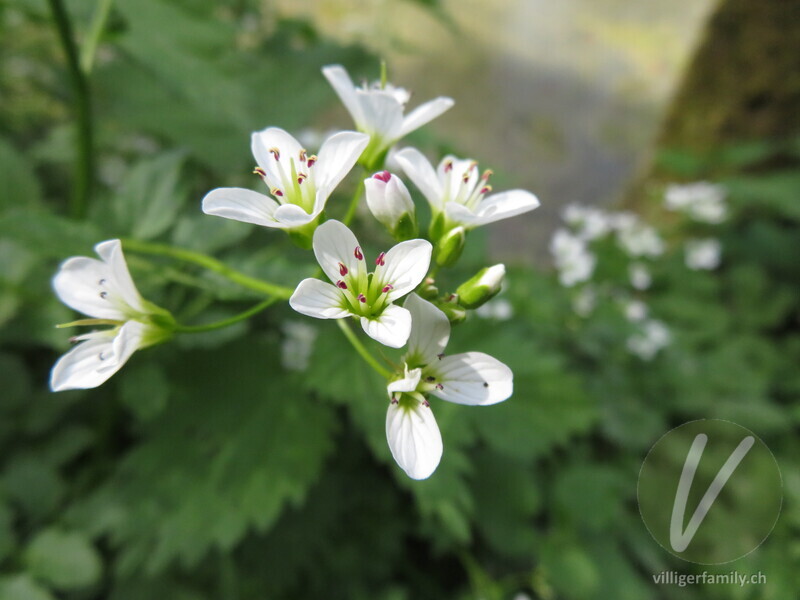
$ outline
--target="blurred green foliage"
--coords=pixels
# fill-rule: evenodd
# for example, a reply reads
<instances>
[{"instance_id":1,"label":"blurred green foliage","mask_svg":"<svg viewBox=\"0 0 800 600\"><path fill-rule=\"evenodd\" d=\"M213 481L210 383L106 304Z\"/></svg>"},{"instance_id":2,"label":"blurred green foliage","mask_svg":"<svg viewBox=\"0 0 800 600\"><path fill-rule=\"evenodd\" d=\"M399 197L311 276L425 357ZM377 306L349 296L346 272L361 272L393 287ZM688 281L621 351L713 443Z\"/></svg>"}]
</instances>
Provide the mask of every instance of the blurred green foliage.
<instances>
[{"instance_id":1,"label":"blurred green foliage","mask_svg":"<svg viewBox=\"0 0 800 600\"><path fill-rule=\"evenodd\" d=\"M74 132L65 66L44 1L29 0L0 6L0 265L0 600L345 598L351 600L442 598L509 599L519 592L545 599L790 598L800 586L798 405L800 345L797 317L800 264L797 260L799 144L795 141L721 149L711 157L665 151L661 164L679 180L713 175L729 189L733 215L712 233L724 242L724 266L716 273L688 271L677 250L658 263L648 300L673 332L673 344L649 364L624 349L629 326L616 313L601 307L591 319L580 319L554 276L519 265L510 269L507 293L515 314L510 322L472 318L452 333L458 348L483 350L506 362L515 372L515 395L503 405L469 410L437 402L435 409L446 447L443 462L431 480L412 482L394 465L385 441L385 383L366 370L329 323L313 324L320 330L307 373L287 372L281 362L282 323L299 317L283 305L230 329L189 336L137 354L121 372L98 390L52 394L45 389L48 369L69 342L53 325L73 318L49 291L49 281L61 259L90 254L93 243L116 236L150 239L215 254L237 269L291 286L312 271L303 253L272 232L199 214L199 198L212 187L250 182L249 132L273 124L291 130L322 125L335 97L319 73L320 65L341 61L353 72L373 72L376 62L358 49L337 47L303 23L279 20L251 1L143 0L115 3L91 78L100 183L87 221L67 219ZM679 562L654 544L638 516L635 497L638 468L649 447L669 428L693 418L727 418L752 429L773 449L783 472L786 503L777 527L763 548L731 566L701 567ZM257 298L214 275L166 260L130 255L130 266L142 293L186 322L222 319L252 305ZM651 575L664 570L728 572L766 572L767 586L678 588L653 586ZM475 233L460 266L441 277L453 289L484 263L481 236ZM94 3L80 0L69 4L78 37L85 35ZM614 256L599 257L614 278ZM332 213L344 213L346 203L333 200Z\"/></svg>"}]
</instances>

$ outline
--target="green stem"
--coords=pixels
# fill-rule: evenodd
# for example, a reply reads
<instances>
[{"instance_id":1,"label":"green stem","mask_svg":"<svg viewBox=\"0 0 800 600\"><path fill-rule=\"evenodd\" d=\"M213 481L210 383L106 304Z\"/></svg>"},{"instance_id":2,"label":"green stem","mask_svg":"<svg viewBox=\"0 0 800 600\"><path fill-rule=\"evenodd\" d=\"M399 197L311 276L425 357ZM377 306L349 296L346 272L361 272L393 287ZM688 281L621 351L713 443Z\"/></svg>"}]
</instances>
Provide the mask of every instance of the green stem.
<instances>
[{"instance_id":1,"label":"green stem","mask_svg":"<svg viewBox=\"0 0 800 600\"><path fill-rule=\"evenodd\" d=\"M368 351L354 333L345 319L338 319L337 324L353 347L368 365L372 367L378 374L387 379L391 376L391 373L380 364Z\"/></svg>"},{"instance_id":2,"label":"green stem","mask_svg":"<svg viewBox=\"0 0 800 600\"><path fill-rule=\"evenodd\" d=\"M81 219L85 216L91 197L94 177L93 144L93 137L91 115L91 106L88 82L80 67L78 55L69 18L61 0L48 0L56 26L62 47L66 55L70 82L72 89L77 124L76 147L76 168L69 214L74 218Z\"/></svg>"},{"instance_id":3,"label":"green stem","mask_svg":"<svg viewBox=\"0 0 800 600\"><path fill-rule=\"evenodd\" d=\"M214 272L246 288L273 296L277 299L288 299L293 293L293 289L256 278L232 269L217 259L201 253L185 249L172 247L164 244L154 243L130 239L123 239L123 247L127 250L146 254L163 256L195 264Z\"/></svg>"},{"instance_id":4,"label":"green stem","mask_svg":"<svg viewBox=\"0 0 800 600\"><path fill-rule=\"evenodd\" d=\"M362 177L352 198L346 214L343 220L344 224L349 226L355 215L355 213L364 190L364 180Z\"/></svg>"},{"instance_id":5,"label":"green stem","mask_svg":"<svg viewBox=\"0 0 800 600\"><path fill-rule=\"evenodd\" d=\"M85 39L80 57L80 66L83 73L88 76L91 72L97 47L109 16L113 0L99 0L86 39Z\"/></svg>"},{"instance_id":6,"label":"green stem","mask_svg":"<svg viewBox=\"0 0 800 600\"><path fill-rule=\"evenodd\" d=\"M227 327L247 319L264 310L277 302L278 298L274 297L267 299L243 312L225 319L215 322L207 324L190 326L177 325L174 330L179 333L197 333L211 331Z\"/></svg>"}]
</instances>

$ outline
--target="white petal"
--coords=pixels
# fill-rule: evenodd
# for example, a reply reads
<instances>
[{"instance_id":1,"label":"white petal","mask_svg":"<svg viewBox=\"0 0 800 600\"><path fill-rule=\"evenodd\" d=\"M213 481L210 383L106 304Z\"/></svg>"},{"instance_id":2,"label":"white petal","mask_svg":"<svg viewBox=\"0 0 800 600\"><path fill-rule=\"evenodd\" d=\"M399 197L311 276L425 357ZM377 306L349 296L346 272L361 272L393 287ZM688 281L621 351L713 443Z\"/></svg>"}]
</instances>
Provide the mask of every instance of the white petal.
<instances>
[{"instance_id":1,"label":"white petal","mask_svg":"<svg viewBox=\"0 0 800 600\"><path fill-rule=\"evenodd\" d=\"M309 278L300 282L289 300L289 304L295 311L308 316L320 319L333 319L342 318L350 314L344 307L344 298L341 290L330 284L313 278Z\"/></svg>"},{"instance_id":2,"label":"white petal","mask_svg":"<svg viewBox=\"0 0 800 600\"><path fill-rule=\"evenodd\" d=\"M351 170L369 143L370 138L366 134L349 131L343 131L333 135L326 140L320 149L317 162L314 167L317 187L323 194L326 199L333 190Z\"/></svg>"},{"instance_id":3,"label":"white petal","mask_svg":"<svg viewBox=\"0 0 800 600\"><path fill-rule=\"evenodd\" d=\"M410 293L405 301L404 306L412 315L412 328L408 342L407 359L418 360L423 364L433 363L438 360L437 356L443 352L448 343L451 327L448 317L433 304L421 298L415 293Z\"/></svg>"},{"instance_id":4,"label":"white petal","mask_svg":"<svg viewBox=\"0 0 800 600\"><path fill-rule=\"evenodd\" d=\"M251 137L251 150L258 164L265 172L267 183L270 188L279 188L283 189L292 182L286 182L280 177L280 173L274 157L270 150L276 147L279 151L279 161L286 177L290 177L292 159L296 165L299 161L302 146L292 135L280 128L271 127L258 132L254 132Z\"/></svg>"},{"instance_id":5,"label":"white petal","mask_svg":"<svg viewBox=\"0 0 800 600\"><path fill-rule=\"evenodd\" d=\"M422 369L420 368L416 368L409 371L407 364L404 369L404 378L392 382L387 385L387 390L390 397L396 392L412 392L416 390L420 382Z\"/></svg>"},{"instance_id":6,"label":"white petal","mask_svg":"<svg viewBox=\"0 0 800 600\"><path fill-rule=\"evenodd\" d=\"M322 72L329 82L343 103L357 125L361 127L364 121L359 101L356 96L355 87L346 70L340 65L329 65L322 68Z\"/></svg>"},{"instance_id":7,"label":"white petal","mask_svg":"<svg viewBox=\"0 0 800 600\"><path fill-rule=\"evenodd\" d=\"M97 332L84 336L84 340L59 359L51 370L50 386L53 391L60 391L72 389L89 389L101 385L122 367L136 349L140 347L146 326L136 321L130 321L119 329L115 336L112 330Z\"/></svg>"},{"instance_id":8,"label":"white petal","mask_svg":"<svg viewBox=\"0 0 800 600\"><path fill-rule=\"evenodd\" d=\"M406 344L410 334L412 321L409 311L396 305L388 305L378 318L361 317L361 325L366 334L375 340L389 347L399 348Z\"/></svg>"},{"instance_id":9,"label":"white petal","mask_svg":"<svg viewBox=\"0 0 800 600\"><path fill-rule=\"evenodd\" d=\"M407 294L419 285L427 273L430 264L432 249L430 242L420 239L400 242L386 253L384 259L384 266L378 266L375 271L375 276L384 284L391 284L393 288L388 295L389 300L392 301Z\"/></svg>"},{"instance_id":10,"label":"white petal","mask_svg":"<svg viewBox=\"0 0 800 600\"><path fill-rule=\"evenodd\" d=\"M386 425L387 442L395 460L408 476L415 480L425 479L433 473L440 462L443 451L443 447L441 435L430 407L415 401L414 405L400 404L390 404L387 412Z\"/></svg>"},{"instance_id":11,"label":"white petal","mask_svg":"<svg viewBox=\"0 0 800 600\"><path fill-rule=\"evenodd\" d=\"M343 278L340 272L340 262L352 273L358 272L358 260L355 256L355 250L359 245L358 240L347 226L337 220L328 220L315 230L313 237L313 249L318 262L327 276L333 283Z\"/></svg>"},{"instance_id":12,"label":"white petal","mask_svg":"<svg viewBox=\"0 0 800 600\"><path fill-rule=\"evenodd\" d=\"M127 265L122 248L121 241L117 239L103 241L94 247L95 252L101 257L111 270L112 277L116 285L117 291L124 301L137 312L147 312L143 301L135 286L129 271Z\"/></svg>"},{"instance_id":13,"label":"white petal","mask_svg":"<svg viewBox=\"0 0 800 600\"><path fill-rule=\"evenodd\" d=\"M360 105L364 120L363 128L369 133L376 135L383 139L387 145L402 136L400 133L403 122L403 106L389 93L373 90L368 91L356 89L356 97Z\"/></svg>"},{"instance_id":14,"label":"white petal","mask_svg":"<svg viewBox=\"0 0 800 600\"><path fill-rule=\"evenodd\" d=\"M369 210L377 220L390 229L395 228L400 220L405 215L414 216L415 208L408 190L400 178L394 175L390 175L390 180L386 182L373 176L364 180L366 200Z\"/></svg>"},{"instance_id":15,"label":"white petal","mask_svg":"<svg viewBox=\"0 0 800 600\"><path fill-rule=\"evenodd\" d=\"M207 214L268 227L280 227L274 215L279 204L267 196L248 189L240 188L218 188L211 191L202 199L202 211Z\"/></svg>"},{"instance_id":16,"label":"white petal","mask_svg":"<svg viewBox=\"0 0 800 600\"><path fill-rule=\"evenodd\" d=\"M421 105L405 116L400 133L400 138L424 125L442 114L451 108L454 104L454 100L448 97L439 97Z\"/></svg>"},{"instance_id":17,"label":"white petal","mask_svg":"<svg viewBox=\"0 0 800 600\"><path fill-rule=\"evenodd\" d=\"M63 263L53 280L53 288L60 300L68 306L90 317L123 321L128 318L130 310L117 288L111 267L103 261L86 257L73 257Z\"/></svg>"},{"instance_id":18,"label":"white petal","mask_svg":"<svg viewBox=\"0 0 800 600\"><path fill-rule=\"evenodd\" d=\"M474 214L462 205L455 203L449 203L445 206L448 217L452 220L469 227L475 227L519 215L537 208L540 204L539 200L532 193L522 190L511 190L490 196L483 200Z\"/></svg>"},{"instance_id":19,"label":"white petal","mask_svg":"<svg viewBox=\"0 0 800 600\"><path fill-rule=\"evenodd\" d=\"M438 177L433 167L426 157L419 150L410 147L402 150L394 154L394 158L401 166L403 170L429 202L434 209L441 209L443 191Z\"/></svg>"},{"instance_id":20,"label":"white petal","mask_svg":"<svg viewBox=\"0 0 800 600\"><path fill-rule=\"evenodd\" d=\"M309 214L302 208L294 204L285 204L278 207L275 211L274 216L277 222L277 227L289 229L299 227L306 225L315 219L321 211L315 211L315 213Z\"/></svg>"},{"instance_id":21,"label":"white petal","mask_svg":"<svg viewBox=\"0 0 800 600\"><path fill-rule=\"evenodd\" d=\"M490 405L506 400L513 392L513 373L505 364L486 354L478 352L469 352L451 356L447 356L435 363L429 365L428 369L442 385L444 389L435 389L432 393L445 400L460 404L471 405Z\"/></svg>"}]
</instances>

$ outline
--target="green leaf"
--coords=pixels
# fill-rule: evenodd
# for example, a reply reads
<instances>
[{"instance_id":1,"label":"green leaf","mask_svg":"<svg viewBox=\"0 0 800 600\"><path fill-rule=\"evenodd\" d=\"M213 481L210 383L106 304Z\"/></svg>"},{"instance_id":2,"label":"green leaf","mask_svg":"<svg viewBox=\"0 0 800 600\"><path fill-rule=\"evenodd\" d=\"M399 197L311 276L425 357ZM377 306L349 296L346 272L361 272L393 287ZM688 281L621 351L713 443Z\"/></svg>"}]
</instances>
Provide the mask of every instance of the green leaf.
<instances>
[{"instance_id":1,"label":"green leaf","mask_svg":"<svg viewBox=\"0 0 800 600\"><path fill-rule=\"evenodd\" d=\"M10 143L0 137L0 213L12 208L25 207L37 207L41 201L41 191L38 180L36 178L30 161L26 161Z\"/></svg>"},{"instance_id":2,"label":"green leaf","mask_svg":"<svg viewBox=\"0 0 800 600\"><path fill-rule=\"evenodd\" d=\"M0 600L55 600L54 596L44 587L35 582L28 574L20 574L11 576L0 578Z\"/></svg>"},{"instance_id":3,"label":"green leaf","mask_svg":"<svg viewBox=\"0 0 800 600\"><path fill-rule=\"evenodd\" d=\"M47 583L60 590L69 590L87 587L97 582L102 572L102 561L97 551L83 534L76 532L68 532L53 528L42 531L36 535L25 550L24 559L29 571L34 577Z\"/></svg>"}]
</instances>

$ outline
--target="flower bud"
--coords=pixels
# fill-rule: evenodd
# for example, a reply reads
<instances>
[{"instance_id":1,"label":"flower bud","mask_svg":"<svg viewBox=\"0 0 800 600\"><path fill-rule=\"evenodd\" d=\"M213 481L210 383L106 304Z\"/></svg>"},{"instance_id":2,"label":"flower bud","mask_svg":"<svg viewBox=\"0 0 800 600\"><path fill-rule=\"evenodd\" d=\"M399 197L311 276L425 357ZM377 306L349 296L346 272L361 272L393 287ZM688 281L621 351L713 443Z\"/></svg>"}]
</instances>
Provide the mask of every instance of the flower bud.
<instances>
[{"instance_id":1,"label":"flower bud","mask_svg":"<svg viewBox=\"0 0 800 600\"><path fill-rule=\"evenodd\" d=\"M366 196L367 205L375 218L385 226L398 241L402 241L415 238L417 234L417 228L414 204L406 187L400 178L386 171L382 171L365 180Z\"/></svg>"},{"instance_id":2,"label":"flower bud","mask_svg":"<svg viewBox=\"0 0 800 600\"><path fill-rule=\"evenodd\" d=\"M466 233L464 227L459 226L450 230L439 239L436 245L436 261L438 265L446 267L453 265L459 258L462 252L465 243Z\"/></svg>"},{"instance_id":3,"label":"flower bud","mask_svg":"<svg viewBox=\"0 0 800 600\"><path fill-rule=\"evenodd\" d=\"M457 290L460 305L468 309L474 309L479 307L495 296L501 289L503 281L505 277L505 268L503 264L498 264L493 266L481 269L477 274L459 286Z\"/></svg>"}]
</instances>

